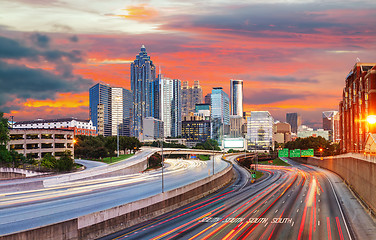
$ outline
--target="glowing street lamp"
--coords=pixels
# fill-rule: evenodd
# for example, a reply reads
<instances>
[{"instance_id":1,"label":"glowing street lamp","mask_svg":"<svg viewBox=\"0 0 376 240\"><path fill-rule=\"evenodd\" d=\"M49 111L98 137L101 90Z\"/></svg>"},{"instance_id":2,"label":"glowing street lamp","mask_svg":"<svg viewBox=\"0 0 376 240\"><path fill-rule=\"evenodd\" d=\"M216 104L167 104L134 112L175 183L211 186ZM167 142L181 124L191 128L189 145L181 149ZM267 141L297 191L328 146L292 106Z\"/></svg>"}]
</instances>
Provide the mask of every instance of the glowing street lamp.
<instances>
[{"instance_id":1,"label":"glowing street lamp","mask_svg":"<svg viewBox=\"0 0 376 240\"><path fill-rule=\"evenodd\" d=\"M369 124L375 124L376 122L376 115L369 115L369 117L368 115L366 119Z\"/></svg>"}]
</instances>

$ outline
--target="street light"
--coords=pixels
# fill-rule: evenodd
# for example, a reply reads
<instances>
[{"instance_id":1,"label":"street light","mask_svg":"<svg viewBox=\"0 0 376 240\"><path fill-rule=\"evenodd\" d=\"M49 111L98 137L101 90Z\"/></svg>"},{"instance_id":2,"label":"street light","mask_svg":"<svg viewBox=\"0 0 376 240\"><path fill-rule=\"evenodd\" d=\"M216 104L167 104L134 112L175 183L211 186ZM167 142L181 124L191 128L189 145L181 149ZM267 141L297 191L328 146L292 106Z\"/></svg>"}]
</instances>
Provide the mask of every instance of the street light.
<instances>
[{"instance_id":1,"label":"street light","mask_svg":"<svg viewBox=\"0 0 376 240\"><path fill-rule=\"evenodd\" d=\"M376 122L376 115L369 115L369 117L368 115L366 119L369 124L375 124Z\"/></svg>"},{"instance_id":2,"label":"street light","mask_svg":"<svg viewBox=\"0 0 376 240\"><path fill-rule=\"evenodd\" d=\"M213 171L212 175L214 175L214 167L215 153L214 154L215 149L210 143L208 140L207 142L213 149L213 154L212 169L212 173Z\"/></svg>"}]
</instances>

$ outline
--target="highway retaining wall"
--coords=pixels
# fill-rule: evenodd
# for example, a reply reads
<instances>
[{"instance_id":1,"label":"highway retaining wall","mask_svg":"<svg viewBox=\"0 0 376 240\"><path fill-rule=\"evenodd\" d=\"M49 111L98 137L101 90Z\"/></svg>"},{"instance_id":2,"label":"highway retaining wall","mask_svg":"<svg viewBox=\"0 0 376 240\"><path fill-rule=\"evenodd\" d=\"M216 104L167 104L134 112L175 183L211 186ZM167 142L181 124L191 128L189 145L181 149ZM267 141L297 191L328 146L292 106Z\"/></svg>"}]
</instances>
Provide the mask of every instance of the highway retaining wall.
<instances>
[{"instance_id":1,"label":"highway retaining wall","mask_svg":"<svg viewBox=\"0 0 376 240\"><path fill-rule=\"evenodd\" d=\"M229 167L224 170L214 175L207 178L176 189L144 199L105 210L83 216L67 221L35 229L0 237L0 240L16 240L39 239L94 239L105 236L136 224L153 218L178 208L216 191L230 182L234 175L232 167Z\"/></svg>"},{"instance_id":2,"label":"highway retaining wall","mask_svg":"<svg viewBox=\"0 0 376 240\"><path fill-rule=\"evenodd\" d=\"M360 155L352 154L346 154L333 157L326 157L322 158L316 157L293 159L307 164L321 167L327 169L336 173L343 178L346 183L365 204L371 214L375 216L376 210L376 164L375 160L371 159L367 159L367 157L361 157Z\"/></svg>"}]
</instances>

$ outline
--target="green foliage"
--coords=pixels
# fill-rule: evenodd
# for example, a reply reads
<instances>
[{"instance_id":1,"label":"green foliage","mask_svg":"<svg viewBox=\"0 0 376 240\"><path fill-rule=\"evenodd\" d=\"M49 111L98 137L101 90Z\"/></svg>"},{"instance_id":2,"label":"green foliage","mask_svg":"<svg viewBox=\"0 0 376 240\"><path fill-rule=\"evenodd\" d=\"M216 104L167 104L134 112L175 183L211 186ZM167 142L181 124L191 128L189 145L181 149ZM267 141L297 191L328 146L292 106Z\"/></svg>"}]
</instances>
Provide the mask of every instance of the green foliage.
<instances>
[{"instance_id":1,"label":"green foliage","mask_svg":"<svg viewBox=\"0 0 376 240\"><path fill-rule=\"evenodd\" d=\"M213 150L214 147L214 150L220 151L221 150L218 145L218 142L215 140L211 139L207 139L204 143L199 143L194 147L192 148L196 149L209 150Z\"/></svg>"},{"instance_id":2,"label":"green foliage","mask_svg":"<svg viewBox=\"0 0 376 240\"><path fill-rule=\"evenodd\" d=\"M108 157L115 157L115 152L117 148L117 140L116 136L109 137L99 136L86 136L80 135L75 137L77 141L75 145L75 156L80 158L87 159L102 159ZM138 139L133 137L119 136L119 149L125 151L129 150L134 152L138 150L142 146Z\"/></svg>"},{"instance_id":3,"label":"green foliage","mask_svg":"<svg viewBox=\"0 0 376 240\"><path fill-rule=\"evenodd\" d=\"M339 144L335 143L333 143L320 136L316 137L312 137L304 138L298 138L294 141L291 141L284 144L284 148L293 149L309 149L311 148L315 150L315 155L320 155L320 154L318 150L321 148L323 149L323 156L328 156L337 155L340 153L339 150Z\"/></svg>"},{"instance_id":4,"label":"green foliage","mask_svg":"<svg viewBox=\"0 0 376 240\"><path fill-rule=\"evenodd\" d=\"M6 146L8 141L9 141L9 132L8 119L4 118L3 116L3 112L0 112L0 145L2 145Z\"/></svg>"},{"instance_id":5,"label":"green foliage","mask_svg":"<svg viewBox=\"0 0 376 240\"><path fill-rule=\"evenodd\" d=\"M56 169L59 171L71 171L74 165L74 160L73 160L71 151L67 150L65 151L64 151L62 156L61 156L59 160L57 160L56 165Z\"/></svg>"},{"instance_id":6,"label":"green foliage","mask_svg":"<svg viewBox=\"0 0 376 240\"><path fill-rule=\"evenodd\" d=\"M156 153L153 154L153 155L148 158L148 164L149 168L154 168L163 166L162 165L162 156L160 154Z\"/></svg>"},{"instance_id":7,"label":"green foliage","mask_svg":"<svg viewBox=\"0 0 376 240\"><path fill-rule=\"evenodd\" d=\"M57 161L55 157L49 153L48 153L46 154L45 154L41 161L41 166L42 166L49 169L55 169L57 164Z\"/></svg>"},{"instance_id":8,"label":"green foliage","mask_svg":"<svg viewBox=\"0 0 376 240\"><path fill-rule=\"evenodd\" d=\"M210 160L210 156L208 155L198 155L198 158L201 160L206 161Z\"/></svg>"},{"instance_id":9,"label":"green foliage","mask_svg":"<svg viewBox=\"0 0 376 240\"><path fill-rule=\"evenodd\" d=\"M8 163L12 162L12 157L10 153L6 148L5 146L0 145L0 163Z\"/></svg>"},{"instance_id":10,"label":"green foliage","mask_svg":"<svg viewBox=\"0 0 376 240\"><path fill-rule=\"evenodd\" d=\"M229 153L234 153L234 150L233 149L229 149L228 152Z\"/></svg>"}]
</instances>

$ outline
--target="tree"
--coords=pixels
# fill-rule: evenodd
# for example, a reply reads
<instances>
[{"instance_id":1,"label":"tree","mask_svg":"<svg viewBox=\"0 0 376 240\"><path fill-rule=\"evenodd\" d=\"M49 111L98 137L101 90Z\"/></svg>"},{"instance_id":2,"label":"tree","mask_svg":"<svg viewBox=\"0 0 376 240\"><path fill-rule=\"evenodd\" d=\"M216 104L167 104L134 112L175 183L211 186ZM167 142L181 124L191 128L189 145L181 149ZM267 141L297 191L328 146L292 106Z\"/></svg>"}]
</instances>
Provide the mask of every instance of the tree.
<instances>
[{"instance_id":1,"label":"tree","mask_svg":"<svg viewBox=\"0 0 376 240\"><path fill-rule=\"evenodd\" d=\"M49 169L55 169L57 164L57 160L56 160L55 156L54 156L49 153L48 153L44 155L41 161L41 166L42 166Z\"/></svg>"},{"instance_id":2,"label":"tree","mask_svg":"<svg viewBox=\"0 0 376 240\"><path fill-rule=\"evenodd\" d=\"M12 157L10 153L6 148L5 146L1 145L0 146L0 163L8 163L12 162Z\"/></svg>"},{"instance_id":3,"label":"tree","mask_svg":"<svg viewBox=\"0 0 376 240\"><path fill-rule=\"evenodd\" d=\"M214 147L214 150L220 151L221 150L218 145L218 142L215 140L211 139L207 139L204 143L199 143L193 148L195 149L212 150L213 150Z\"/></svg>"},{"instance_id":4,"label":"tree","mask_svg":"<svg viewBox=\"0 0 376 240\"><path fill-rule=\"evenodd\" d=\"M9 130L8 119L3 117L3 112L0 112L0 145L6 146L9 140Z\"/></svg>"},{"instance_id":5,"label":"tree","mask_svg":"<svg viewBox=\"0 0 376 240\"><path fill-rule=\"evenodd\" d=\"M65 150L59 160L57 160L56 169L59 171L71 171L74 165L74 161L72 157L72 154L70 150Z\"/></svg>"},{"instance_id":6,"label":"tree","mask_svg":"<svg viewBox=\"0 0 376 240\"><path fill-rule=\"evenodd\" d=\"M162 156L158 153L154 153L153 155L148 158L148 164L149 168L154 168L163 166L162 165Z\"/></svg>"},{"instance_id":7,"label":"tree","mask_svg":"<svg viewBox=\"0 0 376 240\"><path fill-rule=\"evenodd\" d=\"M333 143L320 136L316 137L312 137L304 138L297 138L295 141L291 141L284 144L284 147L290 149L314 149L316 153L316 155L320 155L318 153L320 148L324 149L323 150L322 155L324 156L328 156L335 155L339 154L339 144L335 143Z\"/></svg>"},{"instance_id":8,"label":"tree","mask_svg":"<svg viewBox=\"0 0 376 240\"><path fill-rule=\"evenodd\" d=\"M117 141L116 136L110 136L105 138L105 141L104 145L107 150L108 154L111 158L115 156L115 152L117 148Z\"/></svg>"}]
</instances>

